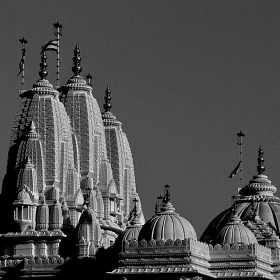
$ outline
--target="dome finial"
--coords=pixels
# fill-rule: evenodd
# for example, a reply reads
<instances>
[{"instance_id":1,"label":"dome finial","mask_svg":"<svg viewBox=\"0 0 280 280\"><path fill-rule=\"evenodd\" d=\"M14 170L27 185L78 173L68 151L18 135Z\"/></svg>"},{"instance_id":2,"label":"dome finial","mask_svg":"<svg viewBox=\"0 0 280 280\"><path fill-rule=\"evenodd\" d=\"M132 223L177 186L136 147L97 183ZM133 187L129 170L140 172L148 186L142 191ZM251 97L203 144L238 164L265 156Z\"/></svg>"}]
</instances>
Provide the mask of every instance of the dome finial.
<instances>
[{"instance_id":1,"label":"dome finial","mask_svg":"<svg viewBox=\"0 0 280 280\"><path fill-rule=\"evenodd\" d=\"M105 112L110 112L111 107L112 107L110 103L111 98L110 95L111 92L109 87L108 85L105 91L106 94L104 98L105 102L103 106L105 110Z\"/></svg>"},{"instance_id":2,"label":"dome finial","mask_svg":"<svg viewBox=\"0 0 280 280\"><path fill-rule=\"evenodd\" d=\"M134 207L131 212L128 221L130 221L130 225L140 224L138 213L137 205L138 199L136 198L134 198L133 201L135 203Z\"/></svg>"},{"instance_id":3,"label":"dome finial","mask_svg":"<svg viewBox=\"0 0 280 280\"><path fill-rule=\"evenodd\" d=\"M170 202L170 187L167 183L164 187L164 193L163 202L166 203Z\"/></svg>"},{"instance_id":4,"label":"dome finial","mask_svg":"<svg viewBox=\"0 0 280 280\"><path fill-rule=\"evenodd\" d=\"M262 175L265 170L265 166L263 165L264 161L263 154L264 153L262 148L260 145L258 152L258 165L257 167L258 175Z\"/></svg>"},{"instance_id":5,"label":"dome finial","mask_svg":"<svg viewBox=\"0 0 280 280\"><path fill-rule=\"evenodd\" d=\"M78 44L77 43L74 51L74 55L73 59L74 65L72 68L72 70L75 76L79 76L80 72L81 74L82 68L80 65L81 60L79 46L78 48Z\"/></svg>"},{"instance_id":6,"label":"dome finial","mask_svg":"<svg viewBox=\"0 0 280 280\"><path fill-rule=\"evenodd\" d=\"M231 196L232 200L232 207L231 212L232 210L232 215L235 215L236 213L236 198L238 198L234 195Z\"/></svg>"},{"instance_id":7,"label":"dome finial","mask_svg":"<svg viewBox=\"0 0 280 280\"><path fill-rule=\"evenodd\" d=\"M175 210L175 209L171 203L170 200L170 187L167 183L164 187L164 196L162 201L161 212L159 213L168 212L174 212Z\"/></svg>"},{"instance_id":8,"label":"dome finial","mask_svg":"<svg viewBox=\"0 0 280 280\"><path fill-rule=\"evenodd\" d=\"M42 52L41 57L40 69L41 69L39 73L41 79L43 80L47 77L48 73L46 70L47 66L46 58L47 60L46 53L44 52Z\"/></svg>"}]
</instances>

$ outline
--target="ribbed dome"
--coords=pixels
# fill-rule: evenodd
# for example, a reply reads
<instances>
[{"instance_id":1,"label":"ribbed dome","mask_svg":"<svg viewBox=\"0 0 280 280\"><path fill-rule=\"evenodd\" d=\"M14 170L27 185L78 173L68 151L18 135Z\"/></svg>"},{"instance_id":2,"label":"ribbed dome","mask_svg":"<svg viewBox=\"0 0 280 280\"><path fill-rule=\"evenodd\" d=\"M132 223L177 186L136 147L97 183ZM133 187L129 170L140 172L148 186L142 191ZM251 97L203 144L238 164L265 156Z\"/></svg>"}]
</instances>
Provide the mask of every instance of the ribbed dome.
<instances>
[{"instance_id":1,"label":"ribbed dome","mask_svg":"<svg viewBox=\"0 0 280 280\"><path fill-rule=\"evenodd\" d=\"M137 240L140 232L142 228L142 226L140 222L139 214L137 214L137 210L136 205L135 207L132 211L133 218L131 219L130 224L122 233L120 233L116 240L114 244L114 249L115 247L118 251L121 248L124 241L128 241L128 242L134 239Z\"/></svg>"},{"instance_id":2,"label":"ribbed dome","mask_svg":"<svg viewBox=\"0 0 280 280\"><path fill-rule=\"evenodd\" d=\"M239 191L239 200L235 201L236 209L236 215L243 221L253 220L253 215L258 215L260 219L269 224L269 223L279 231L280 227L280 199L272 194L276 191L276 187L271 184L271 182L266 175L262 174L264 170L263 161L264 163L263 155L263 151L261 146L259 150L258 164L257 169L259 174L254 176L252 180L245 186ZM211 222L201 236L200 241L205 242L211 242L214 238L217 232L218 232L226 225L230 218L232 211L231 207L221 213L215 218Z\"/></svg>"},{"instance_id":3,"label":"ribbed dome","mask_svg":"<svg viewBox=\"0 0 280 280\"><path fill-rule=\"evenodd\" d=\"M170 202L166 202L161 209L162 211L146 222L143 227L139 234L139 241L143 239L148 240L154 239L155 240L162 240L166 241L169 239L175 240L179 238L180 239L190 238L194 240L197 240L196 232L191 224L185 219L178 214L173 211L175 210Z\"/></svg>"},{"instance_id":4,"label":"ribbed dome","mask_svg":"<svg viewBox=\"0 0 280 280\"><path fill-rule=\"evenodd\" d=\"M229 244L231 245L235 243L240 244L244 243L247 244L257 244L258 242L255 236L251 230L242 224L241 220L239 219L237 215L235 215L231 217L229 221L226 225L214 238L212 242L212 245L220 244L221 245Z\"/></svg>"},{"instance_id":5,"label":"ribbed dome","mask_svg":"<svg viewBox=\"0 0 280 280\"><path fill-rule=\"evenodd\" d=\"M114 249L115 247L118 251L121 248L124 241L128 241L129 242L134 239L138 240L138 237L140 232L142 228L142 226L141 224L138 224L129 226L126 230L125 230L121 233L119 235L116 240L114 244Z\"/></svg>"}]
</instances>

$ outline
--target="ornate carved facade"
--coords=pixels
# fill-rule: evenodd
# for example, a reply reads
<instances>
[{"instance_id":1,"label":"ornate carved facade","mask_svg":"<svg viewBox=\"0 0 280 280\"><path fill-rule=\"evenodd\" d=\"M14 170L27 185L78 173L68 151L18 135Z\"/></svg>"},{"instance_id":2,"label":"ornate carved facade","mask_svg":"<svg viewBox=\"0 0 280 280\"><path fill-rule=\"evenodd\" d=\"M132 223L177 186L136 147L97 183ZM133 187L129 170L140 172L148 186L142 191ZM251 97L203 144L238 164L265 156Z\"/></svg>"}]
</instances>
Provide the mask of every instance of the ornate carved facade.
<instances>
[{"instance_id":1,"label":"ornate carved facade","mask_svg":"<svg viewBox=\"0 0 280 280\"><path fill-rule=\"evenodd\" d=\"M4 214L1 221L0 238L0 278L51 277L59 278L89 276L98 279L161 279L166 276L170 279L187 279L198 280L214 278L255 278L280 279L280 241L279 236L280 222L280 199L274 195L276 188L264 173L263 149L260 147L258 156L257 175L239 191L239 196L232 206L221 213L212 221L198 240L195 230L187 220L176 213L170 201L170 186L165 186L164 195L156 206L155 216L145 222L140 200L136 187L132 154L126 134L122 131L122 123L118 121L111 111L111 90L106 87L104 110L101 114L90 83L81 76L81 60L79 46L75 45L73 75L64 86L54 88L47 79L47 68L46 53L42 52L40 67L40 79L34 84L32 89L20 92L21 102L13 125L6 172L3 182L0 198L0 211Z\"/></svg>"}]
</instances>

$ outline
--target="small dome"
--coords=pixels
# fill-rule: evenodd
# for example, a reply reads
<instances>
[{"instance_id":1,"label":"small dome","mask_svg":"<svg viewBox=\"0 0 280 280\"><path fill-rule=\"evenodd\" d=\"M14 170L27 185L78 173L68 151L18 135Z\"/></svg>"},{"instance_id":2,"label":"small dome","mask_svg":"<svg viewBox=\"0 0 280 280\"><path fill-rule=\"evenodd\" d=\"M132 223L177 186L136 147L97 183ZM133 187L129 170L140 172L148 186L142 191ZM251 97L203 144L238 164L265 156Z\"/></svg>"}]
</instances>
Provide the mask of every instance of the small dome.
<instances>
[{"instance_id":1,"label":"small dome","mask_svg":"<svg viewBox=\"0 0 280 280\"><path fill-rule=\"evenodd\" d=\"M214 238L212 242L212 245L220 244L221 245L229 244L231 245L235 243L240 244L244 243L249 245L250 244L258 244L258 242L255 236L251 230L242 224L241 220L240 219L237 215L233 215L230 219L228 223L226 225Z\"/></svg>"},{"instance_id":2,"label":"small dome","mask_svg":"<svg viewBox=\"0 0 280 280\"><path fill-rule=\"evenodd\" d=\"M119 235L116 240L114 244L114 248L115 248L119 251L122 247L123 242L126 241L131 242L129 241L134 240L132 239L138 240L138 237L140 232L142 228L142 225L138 224L129 226L129 227L125 230L121 233Z\"/></svg>"},{"instance_id":3,"label":"small dome","mask_svg":"<svg viewBox=\"0 0 280 280\"><path fill-rule=\"evenodd\" d=\"M142 226L140 220L139 213L137 213L137 209L136 204L134 208L131 212L131 213L133 216L130 222L130 225L121 233L119 235L116 240L114 244L114 249L115 247L118 251L121 248L124 241L128 241L129 242L134 239L137 240L138 240L139 234L142 228Z\"/></svg>"},{"instance_id":4,"label":"small dome","mask_svg":"<svg viewBox=\"0 0 280 280\"><path fill-rule=\"evenodd\" d=\"M17 199L23 201L30 200L30 195L25 191L27 190L23 189L18 193L17 198Z\"/></svg>"},{"instance_id":5,"label":"small dome","mask_svg":"<svg viewBox=\"0 0 280 280\"><path fill-rule=\"evenodd\" d=\"M185 219L178 214L173 211L175 210L170 202L166 202L163 206L160 213L159 213L146 222L143 227L139 234L139 241L143 239L148 240L154 239L155 240L162 240L166 241L169 239L175 240L179 238L180 239L190 238L194 240L197 240L196 232L191 224Z\"/></svg>"}]
</instances>

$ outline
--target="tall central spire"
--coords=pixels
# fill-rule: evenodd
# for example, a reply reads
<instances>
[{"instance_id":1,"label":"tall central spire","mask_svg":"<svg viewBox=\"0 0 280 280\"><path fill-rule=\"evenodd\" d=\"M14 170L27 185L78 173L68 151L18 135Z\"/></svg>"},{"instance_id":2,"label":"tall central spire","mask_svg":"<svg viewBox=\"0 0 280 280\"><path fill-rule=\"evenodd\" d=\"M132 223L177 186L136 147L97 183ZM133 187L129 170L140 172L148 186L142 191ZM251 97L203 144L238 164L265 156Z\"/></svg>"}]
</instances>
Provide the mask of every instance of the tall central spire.
<instances>
[{"instance_id":1,"label":"tall central spire","mask_svg":"<svg viewBox=\"0 0 280 280\"><path fill-rule=\"evenodd\" d=\"M110 95L111 92L109 87L108 85L105 91L105 95L106 94L104 98L105 102L103 106L105 110L105 112L110 112L111 107L112 107L110 103L111 98Z\"/></svg>"},{"instance_id":2,"label":"tall central spire","mask_svg":"<svg viewBox=\"0 0 280 280\"><path fill-rule=\"evenodd\" d=\"M79 76L80 72L81 74L82 68L80 65L81 60L79 46L78 48L78 44L77 43L74 51L74 55L73 59L74 65L72 68L72 70L75 76Z\"/></svg>"}]
</instances>

